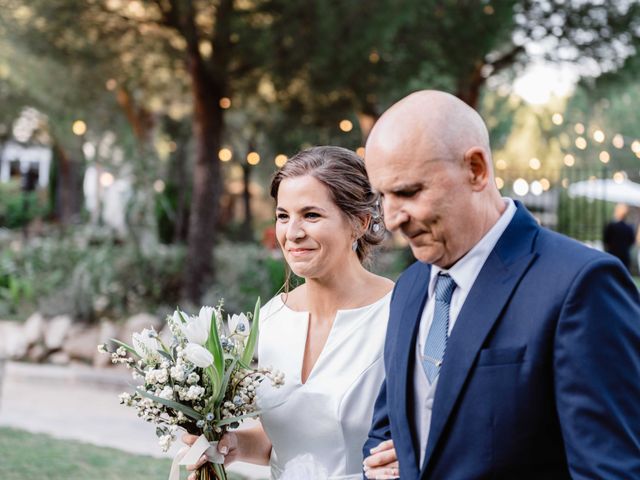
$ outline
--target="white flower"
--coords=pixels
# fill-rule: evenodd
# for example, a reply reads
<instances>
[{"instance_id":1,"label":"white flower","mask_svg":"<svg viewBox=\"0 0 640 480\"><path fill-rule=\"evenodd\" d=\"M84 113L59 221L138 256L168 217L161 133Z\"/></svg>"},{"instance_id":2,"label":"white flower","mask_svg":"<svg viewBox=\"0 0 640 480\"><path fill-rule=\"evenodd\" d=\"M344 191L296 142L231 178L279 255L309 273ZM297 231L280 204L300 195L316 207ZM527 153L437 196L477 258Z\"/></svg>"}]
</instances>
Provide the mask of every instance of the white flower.
<instances>
[{"instance_id":1,"label":"white flower","mask_svg":"<svg viewBox=\"0 0 640 480\"><path fill-rule=\"evenodd\" d=\"M165 386L163 390L159 393L158 397L168 400L173 400L174 396L173 394L173 390L171 386Z\"/></svg>"},{"instance_id":2,"label":"white flower","mask_svg":"<svg viewBox=\"0 0 640 480\"><path fill-rule=\"evenodd\" d=\"M182 324L181 328L184 334L187 338L189 342L204 345L208 338L211 326L211 321L214 310L213 307L204 306L201 309L198 316L191 316L186 324Z\"/></svg>"},{"instance_id":3,"label":"white flower","mask_svg":"<svg viewBox=\"0 0 640 480\"><path fill-rule=\"evenodd\" d=\"M250 326L249 321L245 314L241 313L240 315L235 314L228 318L229 329L230 329L232 335L236 334L243 336L248 336L250 332Z\"/></svg>"},{"instance_id":4,"label":"white flower","mask_svg":"<svg viewBox=\"0 0 640 480\"><path fill-rule=\"evenodd\" d=\"M168 380L168 373L166 369L152 369L147 371L145 377L145 382L152 385L156 383L165 384Z\"/></svg>"},{"instance_id":5,"label":"white flower","mask_svg":"<svg viewBox=\"0 0 640 480\"><path fill-rule=\"evenodd\" d=\"M172 435L164 435L159 438L159 444L163 451L163 452L167 452L169 449L173 440Z\"/></svg>"},{"instance_id":6,"label":"white flower","mask_svg":"<svg viewBox=\"0 0 640 480\"><path fill-rule=\"evenodd\" d=\"M199 400L201 396L205 393L205 389L203 387L194 385L190 386L188 391L187 391L185 396L187 400Z\"/></svg>"},{"instance_id":7,"label":"white flower","mask_svg":"<svg viewBox=\"0 0 640 480\"><path fill-rule=\"evenodd\" d=\"M196 343L189 343L184 350L185 356L190 362L197 366L201 368L205 368L210 366L213 362L213 355L206 349L200 345Z\"/></svg>"},{"instance_id":8,"label":"white flower","mask_svg":"<svg viewBox=\"0 0 640 480\"><path fill-rule=\"evenodd\" d=\"M184 382L186 373L183 367L179 366L175 365L177 366L171 367L170 372L171 376L175 381L180 382Z\"/></svg>"},{"instance_id":9,"label":"white flower","mask_svg":"<svg viewBox=\"0 0 640 480\"><path fill-rule=\"evenodd\" d=\"M143 329L143 331L139 333L134 333L132 336L132 344L137 354L147 363L158 363L160 360L160 355L157 353L160 348L160 344L157 338L157 333L152 329Z\"/></svg>"}]
</instances>

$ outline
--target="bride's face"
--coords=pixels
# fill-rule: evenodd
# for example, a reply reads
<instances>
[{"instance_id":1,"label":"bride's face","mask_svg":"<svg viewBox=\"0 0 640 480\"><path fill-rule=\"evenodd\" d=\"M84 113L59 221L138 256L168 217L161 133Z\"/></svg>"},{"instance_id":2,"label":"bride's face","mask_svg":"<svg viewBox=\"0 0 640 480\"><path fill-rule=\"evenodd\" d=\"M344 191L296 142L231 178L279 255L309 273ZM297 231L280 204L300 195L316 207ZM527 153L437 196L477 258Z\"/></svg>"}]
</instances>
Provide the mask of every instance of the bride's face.
<instances>
[{"instance_id":1,"label":"bride's face","mask_svg":"<svg viewBox=\"0 0 640 480\"><path fill-rule=\"evenodd\" d=\"M276 213L276 236L289 266L296 275L306 278L319 278L335 274L352 260L358 257L351 247L355 237L354 232L346 216L333 201L327 187L313 177L307 175L284 179L280 184L278 191Z\"/></svg>"}]
</instances>

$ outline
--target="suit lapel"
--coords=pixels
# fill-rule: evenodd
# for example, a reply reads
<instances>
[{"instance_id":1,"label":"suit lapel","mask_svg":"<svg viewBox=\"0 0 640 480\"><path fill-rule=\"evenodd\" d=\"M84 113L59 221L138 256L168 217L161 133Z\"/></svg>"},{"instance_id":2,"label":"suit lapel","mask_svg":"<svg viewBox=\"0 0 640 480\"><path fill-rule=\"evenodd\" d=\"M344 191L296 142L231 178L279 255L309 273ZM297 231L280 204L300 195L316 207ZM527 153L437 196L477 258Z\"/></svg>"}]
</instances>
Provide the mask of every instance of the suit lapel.
<instances>
[{"instance_id":1,"label":"suit lapel","mask_svg":"<svg viewBox=\"0 0 640 480\"><path fill-rule=\"evenodd\" d=\"M434 401L429 437L422 470L424 473L432 458L433 454L479 351L523 275L538 254L532 252L532 244L539 228L536 222L517 201L518 210L483 266L460 312L448 341L444 362L440 373Z\"/></svg>"},{"instance_id":2,"label":"suit lapel","mask_svg":"<svg viewBox=\"0 0 640 480\"><path fill-rule=\"evenodd\" d=\"M397 338L397 363L391 370L398 373L394 385L394 395L396 399L394 407L398 409L394 424L398 426L393 435L400 435L399 444L411 446L411 469L417 476L418 470L418 459L416 446L414 442L409 420L414 415L409 410L412 400L413 391L412 366L415 356L415 342L424 304L427 296L431 267L425 264L419 264L410 292L407 297L399 322L400 326ZM409 473L405 467L405 472Z\"/></svg>"}]
</instances>

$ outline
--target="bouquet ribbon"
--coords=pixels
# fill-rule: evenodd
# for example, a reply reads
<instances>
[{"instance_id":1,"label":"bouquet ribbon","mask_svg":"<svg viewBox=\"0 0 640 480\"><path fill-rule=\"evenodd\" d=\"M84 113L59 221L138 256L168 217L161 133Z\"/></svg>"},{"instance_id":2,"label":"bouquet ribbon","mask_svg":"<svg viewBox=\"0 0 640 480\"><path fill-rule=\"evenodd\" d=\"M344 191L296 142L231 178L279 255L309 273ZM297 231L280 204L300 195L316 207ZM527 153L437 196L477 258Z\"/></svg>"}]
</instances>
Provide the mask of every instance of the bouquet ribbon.
<instances>
[{"instance_id":1,"label":"bouquet ribbon","mask_svg":"<svg viewBox=\"0 0 640 480\"><path fill-rule=\"evenodd\" d=\"M206 454L210 463L224 464L224 455L218 452L217 447L218 443L217 441L211 442L202 434L191 447L184 447L176 454L171 467L170 475L168 480L180 480L180 475L179 471L180 465L193 465L197 463L200 457L204 454Z\"/></svg>"}]
</instances>

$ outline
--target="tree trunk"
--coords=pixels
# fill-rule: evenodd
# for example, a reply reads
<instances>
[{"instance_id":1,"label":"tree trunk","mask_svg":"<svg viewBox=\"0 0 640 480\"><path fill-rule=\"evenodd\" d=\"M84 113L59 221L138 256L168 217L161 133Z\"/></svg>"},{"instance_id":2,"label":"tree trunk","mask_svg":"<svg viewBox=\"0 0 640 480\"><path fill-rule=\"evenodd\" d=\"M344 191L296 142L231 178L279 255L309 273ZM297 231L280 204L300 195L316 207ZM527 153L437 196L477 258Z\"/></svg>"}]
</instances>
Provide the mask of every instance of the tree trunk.
<instances>
[{"instance_id":1,"label":"tree trunk","mask_svg":"<svg viewBox=\"0 0 640 480\"><path fill-rule=\"evenodd\" d=\"M477 61L474 67L467 77L461 78L456 91L456 96L473 108L477 110L481 90L487 80L482 74L482 69L485 64Z\"/></svg>"},{"instance_id":2,"label":"tree trunk","mask_svg":"<svg viewBox=\"0 0 640 480\"><path fill-rule=\"evenodd\" d=\"M191 202L189 226L187 263L185 272L184 293L187 299L196 304L200 302L201 295L213 279L214 272L213 257L213 248L216 235L216 223L218 212L218 204L222 187L220 176L220 165L217 158L223 125L223 116L219 104L222 93L221 83L214 80L205 67L198 53L190 55L189 65L193 86L194 115L193 126L196 154L193 172L193 189Z\"/></svg>"},{"instance_id":3,"label":"tree trunk","mask_svg":"<svg viewBox=\"0 0 640 480\"><path fill-rule=\"evenodd\" d=\"M58 173L57 196L55 210L60 222L63 226L71 223L72 217L75 212L75 182L73 168L73 163L65 151L57 141L53 146L53 153L54 159L57 163Z\"/></svg>"},{"instance_id":4,"label":"tree trunk","mask_svg":"<svg viewBox=\"0 0 640 480\"><path fill-rule=\"evenodd\" d=\"M244 216L242 230L243 239L249 241L253 241L252 234L253 230L252 223L251 200L251 196L249 188L250 187L251 167L248 163L242 163L243 175L243 196Z\"/></svg>"}]
</instances>

